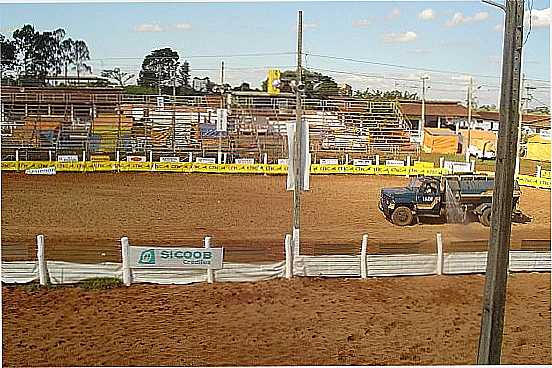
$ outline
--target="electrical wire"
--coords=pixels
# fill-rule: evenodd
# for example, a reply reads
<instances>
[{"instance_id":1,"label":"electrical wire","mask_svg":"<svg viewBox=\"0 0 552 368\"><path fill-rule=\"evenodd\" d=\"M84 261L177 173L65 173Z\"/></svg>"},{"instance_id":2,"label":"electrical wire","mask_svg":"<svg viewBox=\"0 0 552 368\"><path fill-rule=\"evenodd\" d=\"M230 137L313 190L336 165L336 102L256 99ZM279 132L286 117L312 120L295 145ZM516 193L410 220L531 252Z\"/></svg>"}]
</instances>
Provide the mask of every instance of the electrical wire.
<instances>
[{"instance_id":1,"label":"electrical wire","mask_svg":"<svg viewBox=\"0 0 552 368\"><path fill-rule=\"evenodd\" d=\"M475 77L484 78L500 79L500 76L496 76L477 74L455 71L449 71L430 68L423 68L413 67L402 65L378 62L365 60L355 59L347 57L342 57L326 55L322 55L318 54L308 53L309 56L328 59L347 61L358 63L374 65L389 67L408 70L412 70L445 74L453 74L470 75ZM550 80L543 80L532 78L525 78L528 80L536 81L540 81L550 83Z\"/></svg>"}]
</instances>

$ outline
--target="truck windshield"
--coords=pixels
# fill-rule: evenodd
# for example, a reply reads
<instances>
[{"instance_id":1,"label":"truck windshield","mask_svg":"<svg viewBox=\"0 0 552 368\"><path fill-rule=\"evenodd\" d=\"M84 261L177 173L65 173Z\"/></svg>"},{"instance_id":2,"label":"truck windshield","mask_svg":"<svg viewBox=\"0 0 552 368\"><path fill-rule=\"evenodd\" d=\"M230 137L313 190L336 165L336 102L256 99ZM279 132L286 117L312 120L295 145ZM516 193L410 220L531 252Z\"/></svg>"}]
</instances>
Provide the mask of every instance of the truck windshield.
<instances>
[{"instance_id":1,"label":"truck windshield","mask_svg":"<svg viewBox=\"0 0 552 368\"><path fill-rule=\"evenodd\" d=\"M407 187L409 189L417 189L421 187L423 183L423 182L421 179L417 178L413 178L410 182Z\"/></svg>"}]
</instances>

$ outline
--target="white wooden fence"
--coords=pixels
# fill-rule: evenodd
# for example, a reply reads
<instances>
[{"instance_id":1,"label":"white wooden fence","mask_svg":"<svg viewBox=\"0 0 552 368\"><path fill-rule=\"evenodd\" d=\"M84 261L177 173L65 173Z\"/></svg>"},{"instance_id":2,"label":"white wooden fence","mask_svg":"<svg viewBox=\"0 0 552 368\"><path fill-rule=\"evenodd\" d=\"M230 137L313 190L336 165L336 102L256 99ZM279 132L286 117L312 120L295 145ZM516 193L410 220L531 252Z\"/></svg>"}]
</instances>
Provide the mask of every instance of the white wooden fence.
<instances>
[{"instance_id":1,"label":"white wooden fence","mask_svg":"<svg viewBox=\"0 0 552 368\"><path fill-rule=\"evenodd\" d=\"M439 233L437 237L436 254L397 254L389 255L367 254L368 246L367 235L363 236L361 244L361 254L356 256L346 255L307 256L297 254L292 244L291 236L287 235L285 241L286 261L259 264L239 263L224 263L223 268L218 270L188 269L127 269L123 263L108 262L93 264L86 264L57 261L47 261L44 256L44 239L40 234L37 238L37 261L24 261L2 262L1 269L1 278L3 283L27 283L38 280L43 286L49 282L53 284L70 284L97 277L109 277L125 279L124 273L128 272L129 283L184 284L210 281L209 271L213 272L212 282L234 282L257 281L296 276L309 277L345 277L356 278L395 276L442 275L481 273L486 272L487 252L464 252L446 253L442 252L442 240ZM510 254L509 267L510 272L551 272L551 251L524 251L511 250ZM122 252L126 248L123 241Z\"/></svg>"}]
</instances>

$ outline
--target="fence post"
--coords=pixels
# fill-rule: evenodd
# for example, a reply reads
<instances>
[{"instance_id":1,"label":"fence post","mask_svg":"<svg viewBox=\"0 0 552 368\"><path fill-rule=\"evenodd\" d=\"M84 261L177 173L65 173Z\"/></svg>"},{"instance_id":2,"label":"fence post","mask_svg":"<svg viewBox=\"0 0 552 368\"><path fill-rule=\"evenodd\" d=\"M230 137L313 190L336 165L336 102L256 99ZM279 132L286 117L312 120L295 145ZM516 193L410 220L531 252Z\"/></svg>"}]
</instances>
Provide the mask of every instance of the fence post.
<instances>
[{"instance_id":1,"label":"fence post","mask_svg":"<svg viewBox=\"0 0 552 368\"><path fill-rule=\"evenodd\" d=\"M149 154L149 161L152 162L153 162L153 151L150 151Z\"/></svg>"},{"instance_id":2,"label":"fence post","mask_svg":"<svg viewBox=\"0 0 552 368\"><path fill-rule=\"evenodd\" d=\"M293 275L293 261L292 242L292 238L290 234L286 234L285 239L285 275L286 279L291 279Z\"/></svg>"},{"instance_id":3,"label":"fence post","mask_svg":"<svg viewBox=\"0 0 552 368\"><path fill-rule=\"evenodd\" d=\"M226 164L227 162L227 152L224 152L223 155L223 163Z\"/></svg>"},{"instance_id":4,"label":"fence post","mask_svg":"<svg viewBox=\"0 0 552 368\"><path fill-rule=\"evenodd\" d=\"M131 275L129 251L129 242L127 237L122 237L121 240L122 260L123 282L126 286L130 286L131 282Z\"/></svg>"},{"instance_id":5,"label":"fence post","mask_svg":"<svg viewBox=\"0 0 552 368\"><path fill-rule=\"evenodd\" d=\"M268 157L267 153L264 153L263 159L263 163L266 165L268 162Z\"/></svg>"},{"instance_id":6,"label":"fence post","mask_svg":"<svg viewBox=\"0 0 552 368\"><path fill-rule=\"evenodd\" d=\"M189 152L188 157L188 162L192 162L193 160L192 152Z\"/></svg>"},{"instance_id":7,"label":"fence post","mask_svg":"<svg viewBox=\"0 0 552 368\"><path fill-rule=\"evenodd\" d=\"M408 154L406 162L406 166L411 166L411 156L409 155Z\"/></svg>"},{"instance_id":8,"label":"fence post","mask_svg":"<svg viewBox=\"0 0 552 368\"><path fill-rule=\"evenodd\" d=\"M37 236L37 253L38 267L39 279L40 285L45 286L49 283L48 271L47 270L47 265L45 257L44 240L44 236L41 234Z\"/></svg>"},{"instance_id":9,"label":"fence post","mask_svg":"<svg viewBox=\"0 0 552 368\"><path fill-rule=\"evenodd\" d=\"M48 150L49 156L49 162L52 162L52 151L50 150Z\"/></svg>"},{"instance_id":10,"label":"fence post","mask_svg":"<svg viewBox=\"0 0 552 368\"><path fill-rule=\"evenodd\" d=\"M20 150L16 149L15 154L15 160L16 162L19 161L19 151Z\"/></svg>"},{"instance_id":11,"label":"fence post","mask_svg":"<svg viewBox=\"0 0 552 368\"><path fill-rule=\"evenodd\" d=\"M213 283L214 281L214 273L213 269L207 269L207 282L209 283ZM205 249L210 249L211 247L211 237L208 237L208 236L204 238L204 245Z\"/></svg>"},{"instance_id":12,"label":"fence post","mask_svg":"<svg viewBox=\"0 0 552 368\"><path fill-rule=\"evenodd\" d=\"M83 157L82 161L85 162L86 160L86 150L83 150Z\"/></svg>"},{"instance_id":13,"label":"fence post","mask_svg":"<svg viewBox=\"0 0 552 368\"><path fill-rule=\"evenodd\" d=\"M470 163L470 168L471 172L474 172L475 170L475 160L471 160Z\"/></svg>"},{"instance_id":14,"label":"fence post","mask_svg":"<svg viewBox=\"0 0 552 368\"><path fill-rule=\"evenodd\" d=\"M367 247L368 235L364 234L362 238L361 249L361 258L360 262L361 278L365 279L366 277L367 279Z\"/></svg>"},{"instance_id":15,"label":"fence post","mask_svg":"<svg viewBox=\"0 0 552 368\"><path fill-rule=\"evenodd\" d=\"M348 165L349 163L349 155L350 154L346 153L345 158L345 165Z\"/></svg>"},{"instance_id":16,"label":"fence post","mask_svg":"<svg viewBox=\"0 0 552 368\"><path fill-rule=\"evenodd\" d=\"M380 159L379 155L376 155L375 158L375 165L378 166L380 165Z\"/></svg>"},{"instance_id":17,"label":"fence post","mask_svg":"<svg viewBox=\"0 0 552 368\"><path fill-rule=\"evenodd\" d=\"M537 168L536 176L540 178L541 176L541 172L542 168L541 165L537 165L536 169Z\"/></svg>"},{"instance_id":18,"label":"fence post","mask_svg":"<svg viewBox=\"0 0 552 368\"><path fill-rule=\"evenodd\" d=\"M441 233L437 233L436 237L437 245L437 275L442 275L443 271L443 258L444 260L443 253L442 235Z\"/></svg>"},{"instance_id":19,"label":"fence post","mask_svg":"<svg viewBox=\"0 0 552 368\"><path fill-rule=\"evenodd\" d=\"M439 167L442 168L444 167L444 157L440 157L439 160Z\"/></svg>"}]
</instances>

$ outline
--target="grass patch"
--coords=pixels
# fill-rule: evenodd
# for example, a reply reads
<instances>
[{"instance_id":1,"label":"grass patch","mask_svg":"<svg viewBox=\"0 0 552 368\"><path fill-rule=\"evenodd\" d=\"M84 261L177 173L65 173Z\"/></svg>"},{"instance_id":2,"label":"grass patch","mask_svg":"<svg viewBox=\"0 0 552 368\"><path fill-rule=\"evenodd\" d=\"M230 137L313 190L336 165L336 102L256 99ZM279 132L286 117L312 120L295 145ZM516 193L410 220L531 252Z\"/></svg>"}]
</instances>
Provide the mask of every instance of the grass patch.
<instances>
[{"instance_id":1,"label":"grass patch","mask_svg":"<svg viewBox=\"0 0 552 368\"><path fill-rule=\"evenodd\" d=\"M115 288L123 286L122 280L117 278L109 277L99 277L95 278L84 280L77 285L86 290L102 290Z\"/></svg>"}]
</instances>

